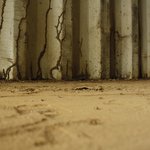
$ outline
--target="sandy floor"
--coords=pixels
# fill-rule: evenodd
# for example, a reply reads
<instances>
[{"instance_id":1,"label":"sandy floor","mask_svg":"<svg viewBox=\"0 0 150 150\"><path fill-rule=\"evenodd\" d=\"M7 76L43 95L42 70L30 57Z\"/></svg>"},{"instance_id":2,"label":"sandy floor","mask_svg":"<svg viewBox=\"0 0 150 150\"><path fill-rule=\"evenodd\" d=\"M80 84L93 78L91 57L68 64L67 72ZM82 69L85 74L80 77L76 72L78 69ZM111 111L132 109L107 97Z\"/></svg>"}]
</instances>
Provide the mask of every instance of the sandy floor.
<instances>
[{"instance_id":1,"label":"sandy floor","mask_svg":"<svg viewBox=\"0 0 150 150\"><path fill-rule=\"evenodd\" d=\"M43 82L27 83L0 83L0 150L76 150L150 150L150 81L106 81L95 83L81 82L69 82L65 83L63 82L57 83Z\"/></svg>"}]
</instances>

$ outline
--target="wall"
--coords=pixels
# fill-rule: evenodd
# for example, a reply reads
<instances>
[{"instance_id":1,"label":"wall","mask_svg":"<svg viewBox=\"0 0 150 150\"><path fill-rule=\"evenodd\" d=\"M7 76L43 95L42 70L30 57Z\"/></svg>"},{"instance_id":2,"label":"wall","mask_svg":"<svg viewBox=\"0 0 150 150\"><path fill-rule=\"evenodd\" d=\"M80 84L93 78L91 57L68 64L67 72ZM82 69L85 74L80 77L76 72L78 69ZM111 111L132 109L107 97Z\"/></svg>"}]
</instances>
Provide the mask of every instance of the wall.
<instances>
[{"instance_id":1,"label":"wall","mask_svg":"<svg viewBox=\"0 0 150 150\"><path fill-rule=\"evenodd\" d=\"M146 78L150 78L150 1L148 0L0 0L0 79L18 79L22 80L29 79L48 79L59 80L63 79L67 80L76 79L101 79L120 78L118 79Z\"/></svg>"}]
</instances>

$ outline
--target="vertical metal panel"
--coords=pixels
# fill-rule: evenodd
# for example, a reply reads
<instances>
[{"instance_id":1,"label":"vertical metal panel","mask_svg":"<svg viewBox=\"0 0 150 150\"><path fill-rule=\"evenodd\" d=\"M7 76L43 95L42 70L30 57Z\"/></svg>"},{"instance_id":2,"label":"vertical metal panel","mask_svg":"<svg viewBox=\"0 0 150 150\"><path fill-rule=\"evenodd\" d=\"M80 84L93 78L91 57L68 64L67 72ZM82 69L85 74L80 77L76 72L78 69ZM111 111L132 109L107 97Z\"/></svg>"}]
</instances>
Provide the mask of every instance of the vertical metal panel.
<instances>
[{"instance_id":1,"label":"vertical metal panel","mask_svg":"<svg viewBox=\"0 0 150 150\"><path fill-rule=\"evenodd\" d=\"M116 21L115 14L115 0L110 0L110 78L114 79L116 76L116 57L115 59L116 51L116 47L115 42L116 44L115 39L116 41L115 36L115 21L116 23L115 19Z\"/></svg>"},{"instance_id":2,"label":"vertical metal panel","mask_svg":"<svg viewBox=\"0 0 150 150\"><path fill-rule=\"evenodd\" d=\"M5 79L51 79L55 80L68 79L98 79L121 78L129 79L134 78L138 78L141 73L143 78L150 78L150 13L149 9L150 5L150 0L88 0L26 0L0 0L0 78Z\"/></svg>"},{"instance_id":3,"label":"vertical metal panel","mask_svg":"<svg viewBox=\"0 0 150 150\"><path fill-rule=\"evenodd\" d=\"M81 49L80 46L81 48L80 44L81 46L80 41L80 0L72 0L72 35L73 33L72 39L73 43L72 44L72 50L73 48L72 55L72 73L73 79L77 79L79 77L80 63L80 53L81 55L80 50Z\"/></svg>"},{"instance_id":4,"label":"vertical metal panel","mask_svg":"<svg viewBox=\"0 0 150 150\"><path fill-rule=\"evenodd\" d=\"M38 10L37 3L38 5L37 1L31 0L30 1L30 5L29 5L26 13L27 13L27 29L26 34L27 42L26 59L26 79L34 79L35 75L36 77L37 69L37 56L36 51L37 51L36 47L37 35L38 34L37 31L37 21L36 23L37 17L37 8ZM42 35L41 35L42 37L44 36Z\"/></svg>"},{"instance_id":5,"label":"vertical metal panel","mask_svg":"<svg viewBox=\"0 0 150 150\"><path fill-rule=\"evenodd\" d=\"M42 59L42 67L43 71L41 72L45 72L45 76L42 76L42 78L51 79L58 79L58 80L62 79L62 67L61 62L62 64L62 59L63 47L62 47L64 36L64 26L63 28L64 22L64 17L66 9L66 4L63 3L63 0L55 0L51 1L51 8L52 8L49 13L48 20L47 28L48 32L47 37L47 49L45 54L43 58ZM40 5L39 6L40 8Z\"/></svg>"},{"instance_id":6,"label":"vertical metal panel","mask_svg":"<svg viewBox=\"0 0 150 150\"><path fill-rule=\"evenodd\" d=\"M112 12L110 12L111 10L110 4L110 0L101 0L101 16L100 20L99 25L101 29L101 65L102 63L101 69L102 75L102 79L109 79L110 77L110 69L111 63L110 61L111 53L110 49L112 45L111 44L111 23L110 25L111 21L110 16Z\"/></svg>"},{"instance_id":7,"label":"vertical metal panel","mask_svg":"<svg viewBox=\"0 0 150 150\"><path fill-rule=\"evenodd\" d=\"M116 20L116 32L115 30L116 38L116 54L117 63L116 61L117 71L117 76L118 76L122 78L128 78L128 79L132 78L132 49L133 51L132 42L132 5L132 1L130 0L116 0L115 12Z\"/></svg>"},{"instance_id":8,"label":"vertical metal panel","mask_svg":"<svg viewBox=\"0 0 150 150\"><path fill-rule=\"evenodd\" d=\"M0 21L0 78L4 79L13 78L13 70L11 66L12 66L15 64L16 52L15 54L14 33L14 19L13 21L14 15L14 1L10 0L5 1L7 0L2 1L2 0L0 2L0 14L1 12Z\"/></svg>"},{"instance_id":9,"label":"vertical metal panel","mask_svg":"<svg viewBox=\"0 0 150 150\"><path fill-rule=\"evenodd\" d=\"M140 47L139 34L140 36L139 31L139 7L138 0L132 0L132 42L133 50L132 65L133 65L132 76L134 78L138 78L140 75L140 58L139 60L140 56L139 58L140 52Z\"/></svg>"},{"instance_id":10,"label":"vertical metal panel","mask_svg":"<svg viewBox=\"0 0 150 150\"><path fill-rule=\"evenodd\" d=\"M64 33L65 37L62 45L63 46L62 50L63 48L62 55L62 78L67 80L71 80L72 78L72 72L73 60L72 62L73 48L72 44L73 42L73 31L72 33L73 27L72 14L72 10L73 4L71 0L69 1L64 0L64 5L66 5L65 8L64 25Z\"/></svg>"},{"instance_id":11,"label":"vertical metal panel","mask_svg":"<svg viewBox=\"0 0 150 150\"><path fill-rule=\"evenodd\" d=\"M101 1L97 0L93 3L93 1L89 0L89 12L88 25L89 23L88 31L88 35L89 39L88 44L89 45L88 54L88 73L90 79L100 79L101 77L101 64L102 66L101 59L102 48L101 41L101 23L100 25L101 19Z\"/></svg>"},{"instance_id":12,"label":"vertical metal panel","mask_svg":"<svg viewBox=\"0 0 150 150\"><path fill-rule=\"evenodd\" d=\"M15 18L14 23L14 49L16 53L16 63L14 67L15 69L16 67L16 78L22 79L26 79L27 75L26 77L26 58L27 42L27 38L26 34L27 28L27 14L28 8L30 4L30 0L25 1L23 0L15 0L14 3L14 14Z\"/></svg>"},{"instance_id":13,"label":"vertical metal panel","mask_svg":"<svg viewBox=\"0 0 150 150\"><path fill-rule=\"evenodd\" d=\"M30 6L30 13L28 17L30 18L29 25L27 33L29 36L28 43L30 54L30 61L31 61L28 67L29 73L31 77L29 78L34 79L61 79L62 77L61 69L62 49L62 38L63 30L62 23L64 19L63 4L63 0L54 0L56 1L48 0L45 1L41 0L36 0L38 1L31 0L32 6L31 8ZM35 6L37 7L33 10L32 9L32 7L36 7ZM32 18L36 17L33 22ZM32 11L36 10L36 13Z\"/></svg>"},{"instance_id":14,"label":"vertical metal panel","mask_svg":"<svg viewBox=\"0 0 150 150\"><path fill-rule=\"evenodd\" d=\"M142 36L141 40L142 50L141 49L142 53L142 77L145 78L149 78L150 76L150 8L149 10L150 6L150 1L148 0L143 0L140 2L141 6L141 36Z\"/></svg>"},{"instance_id":15,"label":"vertical metal panel","mask_svg":"<svg viewBox=\"0 0 150 150\"><path fill-rule=\"evenodd\" d=\"M89 50L89 10L90 12L89 7L89 0L80 0L80 17L79 15L80 19L80 31L79 36L80 34L79 39L79 50L80 56L79 54L80 63L80 67L79 78L82 79L87 79L88 77L88 58L89 54L88 56Z\"/></svg>"}]
</instances>

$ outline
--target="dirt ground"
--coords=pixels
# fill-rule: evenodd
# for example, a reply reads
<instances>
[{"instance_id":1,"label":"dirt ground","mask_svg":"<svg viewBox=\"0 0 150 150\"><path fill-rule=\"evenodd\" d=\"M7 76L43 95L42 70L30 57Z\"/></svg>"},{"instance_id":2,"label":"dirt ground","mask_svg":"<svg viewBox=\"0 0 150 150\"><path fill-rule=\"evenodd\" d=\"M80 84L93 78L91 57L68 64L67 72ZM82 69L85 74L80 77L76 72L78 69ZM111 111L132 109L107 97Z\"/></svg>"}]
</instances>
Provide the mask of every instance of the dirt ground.
<instances>
[{"instance_id":1,"label":"dirt ground","mask_svg":"<svg viewBox=\"0 0 150 150\"><path fill-rule=\"evenodd\" d=\"M111 81L87 82L61 82L57 83L53 82L36 82L28 83L23 82L11 83L13 82L7 83L1 82L0 85L0 150L76 150L150 150L150 81L146 81Z\"/></svg>"}]
</instances>

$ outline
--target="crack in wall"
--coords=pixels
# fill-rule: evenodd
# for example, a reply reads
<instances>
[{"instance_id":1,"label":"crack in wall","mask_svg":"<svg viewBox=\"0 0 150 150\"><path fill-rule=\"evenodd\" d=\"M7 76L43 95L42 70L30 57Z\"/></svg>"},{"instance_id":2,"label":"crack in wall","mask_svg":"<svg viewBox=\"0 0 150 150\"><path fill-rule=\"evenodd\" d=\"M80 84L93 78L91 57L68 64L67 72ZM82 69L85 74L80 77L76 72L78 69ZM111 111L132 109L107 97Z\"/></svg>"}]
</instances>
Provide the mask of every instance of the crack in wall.
<instances>
[{"instance_id":1,"label":"crack in wall","mask_svg":"<svg viewBox=\"0 0 150 150\"><path fill-rule=\"evenodd\" d=\"M27 12L30 5L30 0L29 0L26 2L25 11L25 16L21 18L18 26L18 36L16 42L16 63L17 73L17 77L18 79L22 79L22 77L19 67L19 42L21 34L21 29L23 22L27 20Z\"/></svg>"},{"instance_id":2,"label":"crack in wall","mask_svg":"<svg viewBox=\"0 0 150 150\"><path fill-rule=\"evenodd\" d=\"M1 10L2 8L1 12L1 16L0 29L0 34L3 28L4 22L4 17L5 11L7 0L3 0L2 2L2 6ZM14 64L13 64L6 69L7 70L3 69L3 72L2 79L7 80L9 80L10 76L10 73L11 69L16 65ZM13 62L8 59L9 62L13 63Z\"/></svg>"},{"instance_id":3,"label":"crack in wall","mask_svg":"<svg viewBox=\"0 0 150 150\"><path fill-rule=\"evenodd\" d=\"M12 34L10 40L14 41L12 38L15 38L15 45L16 48L15 55L12 61L6 60L6 68L2 65L2 79L9 80L12 76L12 74L17 74L17 79L22 79L23 73L22 73L20 61L22 62L21 57L25 57L21 50L21 47L25 48L24 42L25 36L25 28L24 27L27 20L27 17L29 14L28 10L29 4L31 0L22 0L23 6L19 4L20 8L17 8L17 12L15 18L10 18L9 15L13 9L11 3L7 0L1 0L0 23L0 34L2 34L1 39L4 39L3 35L5 27L9 22L15 21L17 25L15 33L16 38ZM130 25L124 29L124 25L120 24L120 22L115 20L119 17L114 13L118 13L115 8L120 6L115 4L115 0L110 0L111 3L109 7L111 19L110 20L111 24L110 31L110 42L105 43L110 45L110 74L111 78L119 78L121 73L120 74L122 63L122 57L120 57L122 50L118 49L122 44L122 40L126 40L131 38L133 45L134 39L134 34L128 32L124 33L119 32L121 31L116 31L118 27L125 30L133 26ZM80 24L80 11L79 11L81 0L72 0L73 5L72 10L72 22L67 22L67 26L71 25L73 37L72 45L73 49L72 59L73 63L72 67L73 79L81 76L79 73L81 70L81 74L88 74L88 61L84 62L83 66L86 65L85 70L81 68L80 60L83 56L82 47L84 43L83 39L79 37L82 29L79 28ZM66 6L67 0L63 0L63 8L59 8L60 12L59 13L54 20L56 19L56 26L54 26L56 30L56 41L59 47L57 51L59 53L53 66L51 66L49 74L50 78L55 79L57 78L54 73L58 71L63 72L63 65L62 58L67 59L62 54L64 50L62 47L64 39L66 40L65 35L67 29L65 25L65 20ZM34 72L34 66L29 57L29 62L33 65L26 67L29 67L31 74L31 79L35 78L40 79L44 78L42 75L46 68L42 68L42 61L48 48L49 41L48 40L48 33L49 27L48 23L49 16L49 12L51 8L51 0L47 0L47 4L49 3L49 7L47 6L46 10L44 10L44 20L42 25L43 27L43 37L42 47L38 53L38 57L36 61L36 71ZM136 0L139 5L138 12L137 12L132 8L133 11L139 20L135 18L139 25L138 27L139 31L137 31L140 41L138 44L139 48L137 56L139 61L139 77L142 77L143 71L144 71L142 63L143 58L141 52L142 43L140 39L142 39L141 36L142 33L141 28L141 19L142 15L141 8L141 0ZM107 30L98 22L97 28L101 28L101 32L105 37L107 34ZM68 71L69 65L69 60L67 60L66 65L67 70L63 73L66 74L67 77L70 72ZM34 42L32 38L36 38L32 32L31 35L31 42ZM2 49L2 56L4 50L4 55L7 55L6 49ZM6 43L2 40L2 44L1 46L5 48ZM35 72L36 76L37 77L33 77ZM20 1L16 0L15 3ZM106 0L102 0L103 3ZM13 50L7 50L9 52ZM105 44L102 40L101 42ZM70 55L69 53L65 55ZM80 4L73 4L78 3ZM134 21L133 27L134 28ZM32 24L35 25L35 23Z\"/></svg>"},{"instance_id":4,"label":"crack in wall","mask_svg":"<svg viewBox=\"0 0 150 150\"><path fill-rule=\"evenodd\" d=\"M55 25L56 32L57 36L56 34L56 39L57 39L60 45L60 55L57 61L56 66L54 66L54 67L50 69L50 77L55 80L55 77L53 75L53 71L56 70L60 71L61 73L62 69L61 62L63 49L63 45L62 45L64 40L65 40L66 35L66 31L65 31L63 30L66 30L65 26L64 28L64 24L66 9L67 1L69 0L65 0L64 4L63 5L63 9L62 13L58 16L58 21L56 27ZM64 31L64 33L63 38L62 35L63 31Z\"/></svg>"},{"instance_id":5,"label":"crack in wall","mask_svg":"<svg viewBox=\"0 0 150 150\"><path fill-rule=\"evenodd\" d=\"M21 18L18 26L18 36L16 40L16 62L14 63L5 70L4 68L3 71L4 80L9 80L10 78L10 73L13 67L16 67L17 71L17 78L20 79L22 78L19 67L19 42L21 34L21 27L23 23L27 18L27 14L28 8L30 4L30 0L28 0L26 5L25 8L26 9L25 12L25 16Z\"/></svg>"},{"instance_id":6,"label":"crack in wall","mask_svg":"<svg viewBox=\"0 0 150 150\"><path fill-rule=\"evenodd\" d=\"M16 63L13 64L6 69L7 70L3 69L3 74L4 80L9 80L10 78L10 73L12 68L16 66Z\"/></svg>"},{"instance_id":7,"label":"crack in wall","mask_svg":"<svg viewBox=\"0 0 150 150\"><path fill-rule=\"evenodd\" d=\"M45 19L45 41L43 49L40 54L38 60L38 68L37 75L37 79L42 79L42 74L41 61L43 57L46 52L48 39L47 35L48 33L48 17L49 13L52 8L51 7L51 1L53 0L49 0L49 6L46 12Z\"/></svg>"},{"instance_id":8,"label":"crack in wall","mask_svg":"<svg viewBox=\"0 0 150 150\"><path fill-rule=\"evenodd\" d=\"M132 34L126 35L122 35L117 31L115 31L116 37L119 39L117 40L121 40L127 38L132 37Z\"/></svg>"},{"instance_id":9,"label":"crack in wall","mask_svg":"<svg viewBox=\"0 0 150 150\"><path fill-rule=\"evenodd\" d=\"M76 77L80 80L83 80L88 79L89 75L88 70L88 62L89 61L85 60L85 69L83 66L82 70L80 64L79 66L81 70L81 73ZM83 52L82 51L84 39L81 37L81 39L79 41L79 51L80 57L83 57ZM82 64L81 61L80 63Z\"/></svg>"},{"instance_id":10,"label":"crack in wall","mask_svg":"<svg viewBox=\"0 0 150 150\"><path fill-rule=\"evenodd\" d=\"M0 29L0 34L2 30L3 29L4 19L5 9L7 1L8 0L3 0L2 2L1 15ZM3 73L2 78L7 79L7 76L9 79L9 73L11 70L11 66L7 68L5 72L5 69L3 69Z\"/></svg>"},{"instance_id":11,"label":"crack in wall","mask_svg":"<svg viewBox=\"0 0 150 150\"><path fill-rule=\"evenodd\" d=\"M82 37L81 40L79 42L79 48L80 56L83 57L82 51L83 39Z\"/></svg>"},{"instance_id":12,"label":"crack in wall","mask_svg":"<svg viewBox=\"0 0 150 150\"><path fill-rule=\"evenodd\" d=\"M4 16L6 4L7 0L3 0L2 5L1 16L0 29L0 34L2 29L3 28L4 20Z\"/></svg>"},{"instance_id":13,"label":"crack in wall","mask_svg":"<svg viewBox=\"0 0 150 150\"><path fill-rule=\"evenodd\" d=\"M66 67L66 77L68 77L69 73L69 60L67 60Z\"/></svg>"}]
</instances>

